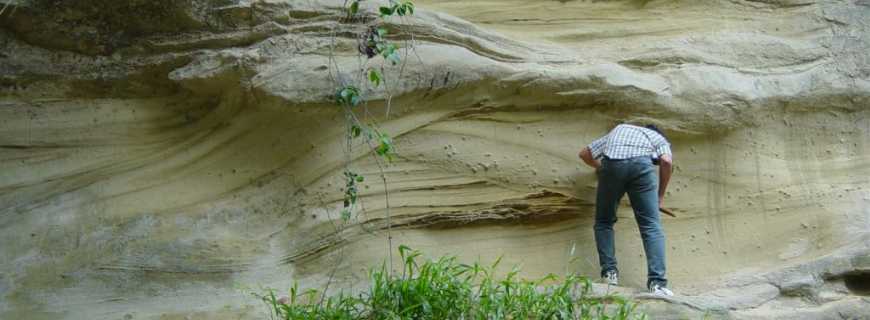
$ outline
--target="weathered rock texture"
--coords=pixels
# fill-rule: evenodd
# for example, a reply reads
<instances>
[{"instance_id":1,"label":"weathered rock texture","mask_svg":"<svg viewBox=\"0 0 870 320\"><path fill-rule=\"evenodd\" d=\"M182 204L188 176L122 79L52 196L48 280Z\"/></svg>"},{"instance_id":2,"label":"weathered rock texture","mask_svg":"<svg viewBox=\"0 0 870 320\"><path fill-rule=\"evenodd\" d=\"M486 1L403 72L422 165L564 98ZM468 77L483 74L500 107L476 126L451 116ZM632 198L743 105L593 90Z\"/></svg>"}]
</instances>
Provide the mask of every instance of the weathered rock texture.
<instances>
[{"instance_id":1,"label":"weathered rock texture","mask_svg":"<svg viewBox=\"0 0 870 320\"><path fill-rule=\"evenodd\" d=\"M677 299L642 301L655 318L826 319L870 318L870 116L870 2L793 0L519 1L420 1L414 17L389 20L395 41L412 48L401 66L384 66L392 101L388 109L383 90L366 90L369 111L396 140L400 157L385 169L391 217L386 219L385 191L377 167L361 140L345 155L344 114L331 100L336 80L354 79L360 63L381 67L383 60L358 60L354 35L367 27L365 22L342 22L341 1L218 0L154 1L16 0L0 15L0 312L2 319L228 319L264 317L266 309L246 293L265 287L321 286L334 277L332 288L359 289L363 269L388 259L387 229L391 229L393 249L403 243L432 255L455 254L467 261L505 256L504 265L521 264L527 277L571 271L597 276L597 261L591 232L595 179L591 171L579 164L576 151L618 121L649 121L666 128L675 148L676 173L666 203L679 217L665 219L669 273ZM619 213L618 249L623 281L627 287L643 287L646 263L628 204ZM364 208L345 226L339 222L345 160L367 178L362 197ZM374 22L377 2L365 0L361 14Z\"/></svg>"}]
</instances>

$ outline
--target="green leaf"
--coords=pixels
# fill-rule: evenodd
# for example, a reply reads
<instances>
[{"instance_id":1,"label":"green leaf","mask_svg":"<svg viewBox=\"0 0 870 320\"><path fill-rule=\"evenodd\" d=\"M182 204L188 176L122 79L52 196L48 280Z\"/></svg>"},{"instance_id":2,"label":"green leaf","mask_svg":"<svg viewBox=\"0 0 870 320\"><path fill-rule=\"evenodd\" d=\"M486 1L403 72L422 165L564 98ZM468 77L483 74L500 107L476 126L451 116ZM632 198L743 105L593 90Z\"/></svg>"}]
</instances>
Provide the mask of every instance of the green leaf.
<instances>
[{"instance_id":1,"label":"green leaf","mask_svg":"<svg viewBox=\"0 0 870 320\"><path fill-rule=\"evenodd\" d=\"M381 142L375 150L378 155L382 156L386 155L389 150L389 146Z\"/></svg>"},{"instance_id":2,"label":"green leaf","mask_svg":"<svg viewBox=\"0 0 870 320\"><path fill-rule=\"evenodd\" d=\"M396 52L397 48L398 47L394 44L383 44L379 49L380 53L382 54L384 58L386 58L390 55Z\"/></svg>"},{"instance_id":3,"label":"green leaf","mask_svg":"<svg viewBox=\"0 0 870 320\"><path fill-rule=\"evenodd\" d=\"M400 61L400 57L398 53L399 52L394 52L389 55L385 58L389 61L394 65L398 64Z\"/></svg>"},{"instance_id":4,"label":"green leaf","mask_svg":"<svg viewBox=\"0 0 870 320\"><path fill-rule=\"evenodd\" d=\"M393 15L394 11L394 7L387 7L381 6L379 9L381 16L389 16Z\"/></svg>"},{"instance_id":5,"label":"green leaf","mask_svg":"<svg viewBox=\"0 0 870 320\"><path fill-rule=\"evenodd\" d=\"M384 156L389 158L389 153L391 152L392 148L392 142L390 138L385 134L381 134L379 140L379 145L375 150L378 155Z\"/></svg>"},{"instance_id":6,"label":"green leaf","mask_svg":"<svg viewBox=\"0 0 870 320\"><path fill-rule=\"evenodd\" d=\"M354 15L358 12L359 8L359 1L353 1L349 9L349 15L353 16Z\"/></svg>"},{"instance_id":7,"label":"green leaf","mask_svg":"<svg viewBox=\"0 0 870 320\"><path fill-rule=\"evenodd\" d=\"M371 69L369 72L369 79L372 84L376 87L380 86L381 80L381 76L379 72L377 70Z\"/></svg>"},{"instance_id":8,"label":"green leaf","mask_svg":"<svg viewBox=\"0 0 870 320\"><path fill-rule=\"evenodd\" d=\"M361 98L357 95L352 95L351 97L350 104L353 108L354 107L360 104L361 100Z\"/></svg>"},{"instance_id":9,"label":"green leaf","mask_svg":"<svg viewBox=\"0 0 870 320\"><path fill-rule=\"evenodd\" d=\"M388 30L386 28L382 27L378 27L376 30L378 36L382 38L384 37L388 34Z\"/></svg>"},{"instance_id":10,"label":"green leaf","mask_svg":"<svg viewBox=\"0 0 870 320\"><path fill-rule=\"evenodd\" d=\"M358 105L361 101L359 94L359 90L356 87L350 86L341 89L338 93L336 99L339 104L350 106L354 106Z\"/></svg>"},{"instance_id":11,"label":"green leaf","mask_svg":"<svg viewBox=\"0 0 870 320\"><path fill-rule=\"evenodd\" d=\"M351 215L351 213L349 209L343 209L341 212L341 216L342 220L347 221L350 219Z\"/></svg>"},{"instance_id":12,"label":"green leaf","mask_svg":"<svg viewBox=\"0 0 870 320\"><path fill-rule=\"evenodd\" d=\"M414 13L414 5L411 1L406 1L402 3L397 5L396 4L397 7L396 11L400 16L411 15Z\"/></svg>"},{"instance_id":13,"label":"green leaf","mask_svg":"<svg viewBox=\"0 0 870 320\"><path fill-rule=\"evenodd\" d=\"M357 176L356 179L357 182L362 182L364 181L364 177L362 176Z\"/></svg>"},{"instance_id":14,"label":"green leaf","mask_svg":"<svg viewBox=\"0 0 870 320\"><path fill-rule=\"evenodd\" d=\"M353 125L351 128L351 132L353 137L355 138L360 136L361 132L361 127L360 127L357 125Z\"/></svg>"},{"instance_id":15,"label":"green leaf","mask_svg":"<svg viewBox=\"0 0 870 320\"><path fill-rule=\"evenodd\" d=\"M399 253L403 260L406 256L406 252L411 250L408 246L404 245L400 245L398 248Z\"/></svg>"},{"instance_id":16,"label":"green leaf","mask_svg":"<svg viewBox=\"0 0 870 320\"><path fill-rule=\"evenodd\" d=\"M387 44L381 47L384 48L378 52L380 52L380 53L386 61L390 61L393 65L397 64L400 59L398 54L397 53L397 46L394 44Z\"/></svg>"}]
</instances>

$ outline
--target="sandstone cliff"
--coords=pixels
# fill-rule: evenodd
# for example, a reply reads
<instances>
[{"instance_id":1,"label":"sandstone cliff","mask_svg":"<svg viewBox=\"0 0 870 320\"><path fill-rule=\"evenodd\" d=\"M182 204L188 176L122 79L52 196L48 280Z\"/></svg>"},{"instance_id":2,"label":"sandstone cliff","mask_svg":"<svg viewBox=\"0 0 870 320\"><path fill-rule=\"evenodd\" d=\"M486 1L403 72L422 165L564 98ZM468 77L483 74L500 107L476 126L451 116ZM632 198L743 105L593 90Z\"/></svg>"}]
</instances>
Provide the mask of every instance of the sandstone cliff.
<instances>
[{"instance_id":1,"label":"sandstone cliff","mask_svg":"<svg viewBox=\"0 0 870 320\"><path fill-rule=\"evenodd\" d=\"M263 317L264 309L245 292L262 287L321 286L333 277L337 287L358 288L362 269L387 259L386 229L391 229L394 247L401 242L432 255L455 254L467 261L505 256L504 265L521 264L527 277L571 271L597 276L597 262L591 230L595 180L593 173L578 162L577 151L618 121L653 121L666 130L674 144L676 171L666 203L679 217L665 217L669 273L677 299L642 301L654 318L870 318L870 39L870 2L791 0L518 1L420 1L414 17L390 20L394 40L409 49L402 66L386 66L393 101L386 107L384 91L368 91L370 113L394 136L399 158L386 168L387 191L379 181L379 169L362 145L345 155L344 116L331 100L336 88L330 72L337 65L351 79L358 64L355 36L365 23L341 22L343 1L229 0L144 1L12 0L0 16L0 295L0 319L230 319ZM621 209L616 239L625 285L643 287L646 261L628 204ZM339 224L345 158L367 178L361 197L365 208L346 225ZM376 1L365 1L361 13L374 20ZM385 190L389 193L391 220L386 220ZM335 65L329 64L329 49L334 47Z\"/></svg>"}]
</instances>

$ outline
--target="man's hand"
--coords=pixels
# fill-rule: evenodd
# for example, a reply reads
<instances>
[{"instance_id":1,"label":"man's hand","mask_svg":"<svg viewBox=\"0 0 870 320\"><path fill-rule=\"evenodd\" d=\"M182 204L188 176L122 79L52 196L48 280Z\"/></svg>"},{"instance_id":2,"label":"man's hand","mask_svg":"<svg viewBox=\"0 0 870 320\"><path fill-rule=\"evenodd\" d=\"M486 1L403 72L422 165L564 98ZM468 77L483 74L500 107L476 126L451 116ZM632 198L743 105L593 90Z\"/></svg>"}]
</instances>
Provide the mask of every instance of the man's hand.
<instances>
[{"instance_id":1,"label":"man's hand","mask_svg":"<svg viewBox=\"0 0 870 320\"><path fill-rule=\"evenodd\" d=\"M579 157L583 160L585 164L597 170L601 167L601 162L593 158L592 154L588 147L584 147L579 153Z\"/></svg>"}]
</instances>

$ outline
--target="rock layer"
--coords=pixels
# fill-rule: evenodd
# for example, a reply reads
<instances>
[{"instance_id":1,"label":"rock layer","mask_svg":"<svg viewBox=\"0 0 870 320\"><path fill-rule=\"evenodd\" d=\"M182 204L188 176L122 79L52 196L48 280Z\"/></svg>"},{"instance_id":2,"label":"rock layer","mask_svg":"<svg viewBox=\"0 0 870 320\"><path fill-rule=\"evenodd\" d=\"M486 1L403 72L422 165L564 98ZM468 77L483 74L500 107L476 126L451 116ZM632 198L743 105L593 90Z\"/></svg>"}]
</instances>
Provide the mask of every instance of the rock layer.
<instances>
[{"instance_id":1,"label":"rock layer","mask_svg":"<svg viewBox=\"0 0 870 320\"><path fill-rule=\"evenodd\" d=\"M597 262L591 230L595 175L577 161L577 151L619 121L654 122L665 129L674 145L676 170L666 203L679 217L665 217L669 274L677 299L644 300L642 307L657 318L710 317L746 319L870 317L867 286L870 256L870 151L870 60L870 4L865 1L421 1L414 17L387 20L393 39L406 48L401 66L357 59L355 34L377 19L375 2L364 2L360 21L344 21L340 1L18 1L12 1L0 17L0 150L0 318L104 319L259 318L266 311L246 292L289 287L295 280L305 287L360 288L365 267L379 265L401 243L433 255L456 254L464 261L504 259L503 265L521 264L527 277L574 271L596 277ZM360 66L383 67L388 91L366 88L367 110L395 140L399 157L381 171L361 140L346 154L344 113L330 101L337 83L358 78ZM627 201L618 214L617 247L624 285L643 287L646 262ZM360 196L364 207L346 225L339 220L345 165L367 177Z\"/></svg>"}]
</instances>

